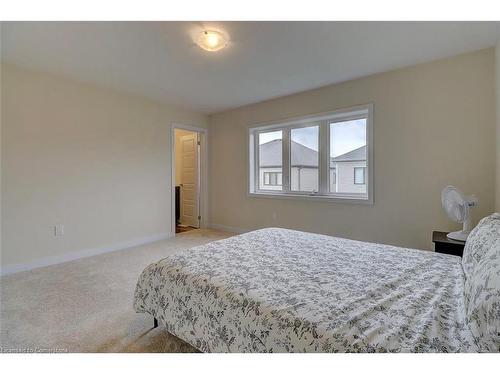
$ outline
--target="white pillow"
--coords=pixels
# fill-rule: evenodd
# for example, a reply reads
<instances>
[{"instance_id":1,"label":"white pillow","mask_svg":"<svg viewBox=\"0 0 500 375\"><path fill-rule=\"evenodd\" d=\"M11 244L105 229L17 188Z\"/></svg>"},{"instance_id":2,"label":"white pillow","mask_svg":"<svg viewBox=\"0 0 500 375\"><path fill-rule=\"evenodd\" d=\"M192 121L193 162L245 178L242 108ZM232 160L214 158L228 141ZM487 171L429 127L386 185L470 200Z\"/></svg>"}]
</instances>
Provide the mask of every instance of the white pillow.
<instances>
[{"instance_id":1,"label":"white pillow","mask_svg":"<svg viewBox=\"0 0 500 375\"><path fill-rule=\"evenodd\" d=\"M465 305L468 324L480 351L485 352L500 352L500 215L496 214L482 220L475 230L475 234L471 239L472 244L467 240L469 247L468 260L464 260L470 268L465 283Z\"/></svg>"},{"instance_id":2,"label":"white pillow","mask_svg":"<svg viewBox=\"0 0 500 375\"><path fill-rule=\"evenodd\" d=\"M466 278L470 277L475 267L483 255L492 245L494 241L500 237L500 213L493 213L493 214L482 219L469 235L464 248L462 263L463 268Z\"/></svg>"}]
</instances>

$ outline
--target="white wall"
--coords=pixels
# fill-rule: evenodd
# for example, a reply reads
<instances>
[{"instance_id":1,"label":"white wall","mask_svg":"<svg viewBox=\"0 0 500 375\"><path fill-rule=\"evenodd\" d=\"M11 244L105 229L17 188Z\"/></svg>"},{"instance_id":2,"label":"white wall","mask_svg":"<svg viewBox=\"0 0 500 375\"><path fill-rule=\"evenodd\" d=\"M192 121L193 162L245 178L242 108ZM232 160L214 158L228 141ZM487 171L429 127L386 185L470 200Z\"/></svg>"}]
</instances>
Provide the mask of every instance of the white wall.
<instances>
[{"instance_id":1,"label":"white wall","mask_svg":"<svg viewBox=\"0 0 500 375\"><path fill-rule=\"evenodd\" d=\"M497 212L500 212L500 36L496 45L495 52L495 56L496 96L496 142L497 146L496 151L496 181L495 204L495 208Z\"/></svg>"},{"instance_id":2,"label":"white wall","mask_svg":"<svg viewBox=\"0 0 500 375\"><path fill-rule=\"evenodd\" d=\"M48 257L59 257L65 254L171 233L171 152L169 148L171 123L175 122L205 127L207 120L205 116L183 111L138 97L4 64L2 70L2 212L2 267L18 263L35 262ZM61 238L53 237L54 224L65 224L65 235Z\"/></svg>"},{"instance_id":3,"label":"white wall","mask_svg":"<svg viewBox=\"0 0 500 375\"><path fill-rule=\"evenodd\" d=\"M215 225L250 229L269 226L280 226L365 240L426 249L432 249L431 230L452 230L460 227L447 218L441 207L440 192L446 184L454 184L466 192L477 194L481 205L473 210L473 221L492 212L495 206L495 119L494 50L490 48L472 53L354 80L217 114L210 117L211 153L210 220ZM251 197L247 196L248 128L255 124L334 110L366 103L374 103L374 206L315 201Z\"/></svg>"},{"instance_id":4,"label":"white wall","mask_svg":"<svg viewBox=\"0 0 500 375\"><path fill-rule=\"evenodd\" d=\"M3 166L2 157L2 150L3 116L2 94L3 90L1 89L3 86L3 73L0 67L0 264L1 266L2 243L3 243L2 230L2 214L3 209L2 202L2 164ZM0 28L0 34L1 32L1 26ZM0 49L0 55L1 53L1 47Z\"/></svg>"}]
</instances>

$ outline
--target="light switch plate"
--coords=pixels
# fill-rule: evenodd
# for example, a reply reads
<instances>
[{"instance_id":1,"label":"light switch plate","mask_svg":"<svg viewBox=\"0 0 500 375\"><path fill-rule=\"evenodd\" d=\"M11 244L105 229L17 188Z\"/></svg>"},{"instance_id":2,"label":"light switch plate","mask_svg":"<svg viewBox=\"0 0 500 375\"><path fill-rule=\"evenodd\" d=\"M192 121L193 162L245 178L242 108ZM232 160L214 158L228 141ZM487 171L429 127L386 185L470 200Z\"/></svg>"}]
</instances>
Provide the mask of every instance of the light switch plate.
<instances>
[{"instance_id":1,"label":"light switch plate","mask_svg":"<svg viewBox=\"0 0 500 375\"><path fill-rule=\"evenodd\" d=\"M55 237L62 237L64 234L64 225L62 224L58 224L54 226L54 233Z\"/></svg>"}]
</instances>

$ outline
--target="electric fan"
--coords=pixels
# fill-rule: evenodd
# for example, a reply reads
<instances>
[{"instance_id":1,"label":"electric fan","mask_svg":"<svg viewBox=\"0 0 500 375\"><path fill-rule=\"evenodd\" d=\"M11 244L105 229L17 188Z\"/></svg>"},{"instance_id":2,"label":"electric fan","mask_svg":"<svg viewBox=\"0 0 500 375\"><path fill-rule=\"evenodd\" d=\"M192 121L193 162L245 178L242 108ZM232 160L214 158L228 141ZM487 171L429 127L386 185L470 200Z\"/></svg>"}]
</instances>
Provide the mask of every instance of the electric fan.
<instances>
[{"instance_id":1,"label":"electric fan","mask_svg":"<svg viewBox=\"0 0 500 375\"><path fill-rule=\"evenodd\" d=\"M447 237L454 240L465 242L470 232L470 207L474 207L478 204L478 200L474 195L466 196L458 189L450 184L442 190L441 197L442 205L449 218L454 221L459 223L463 223L463 229L460 231L450 232Z\"/></svg>"}]
</instances>

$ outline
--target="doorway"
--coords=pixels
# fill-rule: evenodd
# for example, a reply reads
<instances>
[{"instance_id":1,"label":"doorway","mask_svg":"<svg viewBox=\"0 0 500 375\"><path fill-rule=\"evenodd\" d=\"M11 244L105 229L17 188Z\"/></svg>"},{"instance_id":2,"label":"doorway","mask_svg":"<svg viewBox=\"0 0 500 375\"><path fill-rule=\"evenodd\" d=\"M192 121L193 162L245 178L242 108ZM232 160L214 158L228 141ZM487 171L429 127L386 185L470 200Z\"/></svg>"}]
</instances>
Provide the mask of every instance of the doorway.
<instances>
[{"instance_id":1,"label":"doorway","mask_svg":"<svg viewBox=\"0 0 500 375\"><path fill-rule=\"evenodd\" d=\"M202 182L202 142L204 138L205 131L199 131L195 128L187 127L180 125L174 125L172 130L173 138L173 181L174 225L176 234L187 232L201 227L202 217L202 196L201 192Z\"/></svg>"}]
</instances>

